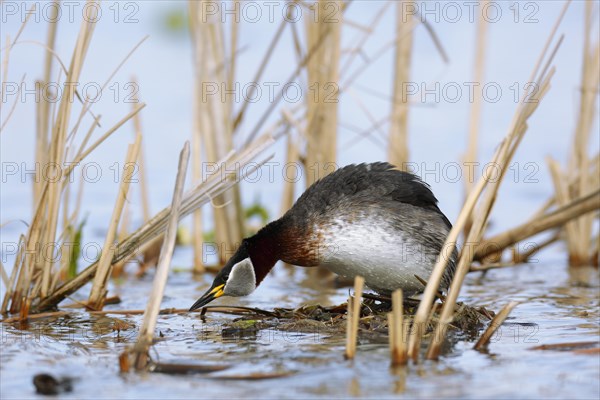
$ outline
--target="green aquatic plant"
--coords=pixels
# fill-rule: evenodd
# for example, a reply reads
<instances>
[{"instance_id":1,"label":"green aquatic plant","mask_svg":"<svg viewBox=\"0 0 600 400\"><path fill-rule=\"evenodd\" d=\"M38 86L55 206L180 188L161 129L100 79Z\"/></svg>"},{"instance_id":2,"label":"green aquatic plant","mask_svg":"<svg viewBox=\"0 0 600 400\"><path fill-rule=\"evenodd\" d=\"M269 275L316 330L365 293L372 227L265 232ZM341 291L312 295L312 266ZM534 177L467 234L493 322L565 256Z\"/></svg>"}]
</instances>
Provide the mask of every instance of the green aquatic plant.
<instances>
[{"instance_id":1,"label":"green aquatic plant","mask_svg":"<svg viewBox=\"0 0 600 400\"><path fill-rule=\"evenodd\" d=\"M88 220L86 216L80 223L76 229L71 225L67 226L68 234L72 239L72 245L70 249L69 262L67 270L67 274L66 279L68 280L72 279L77 275L78 267L78 258L80 254L81 249L81 245L83 234L83 228Z\"/></svg>"}]
</instances>

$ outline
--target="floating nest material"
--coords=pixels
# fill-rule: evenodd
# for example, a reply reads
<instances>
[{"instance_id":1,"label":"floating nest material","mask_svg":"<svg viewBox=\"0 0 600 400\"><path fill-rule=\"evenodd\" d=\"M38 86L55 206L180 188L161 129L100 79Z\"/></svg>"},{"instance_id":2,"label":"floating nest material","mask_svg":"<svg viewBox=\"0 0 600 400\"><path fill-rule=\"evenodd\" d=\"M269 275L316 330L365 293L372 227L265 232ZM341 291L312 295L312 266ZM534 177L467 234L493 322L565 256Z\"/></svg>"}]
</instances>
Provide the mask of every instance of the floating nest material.
<instances>
[{"instance_id":1,"label":"floating nest material","mask_svg":"<svg viewBox=\"0 0 600 400\"><path fill-rule=\"evenodd\" d=\"M266 329L304 333L313 333L317 332L331 337L345 334L347 322L347 302L336 306L327 307L320 305L308 305L294 309L288 308L276 308L270 311L256 309L254 313L248 313L225 324L222 330L223 338L232 338L255 337L259 331ZM359 340L370 342L387 342L388 332L387 313L391 311L391 304L385 300L366 298L362 304L359 323ZM486 321L492 320L494 313L483 308L475 308L459 302L456 307L452 323L448 326L455 339L461 338L472 339L476 338ZM443 303L435 303L426 327L425 336L430 335L438 322ZM404 305L404 318L407 324L411 324L419 302L409 300Z\"/></svg>"}]
</instances>

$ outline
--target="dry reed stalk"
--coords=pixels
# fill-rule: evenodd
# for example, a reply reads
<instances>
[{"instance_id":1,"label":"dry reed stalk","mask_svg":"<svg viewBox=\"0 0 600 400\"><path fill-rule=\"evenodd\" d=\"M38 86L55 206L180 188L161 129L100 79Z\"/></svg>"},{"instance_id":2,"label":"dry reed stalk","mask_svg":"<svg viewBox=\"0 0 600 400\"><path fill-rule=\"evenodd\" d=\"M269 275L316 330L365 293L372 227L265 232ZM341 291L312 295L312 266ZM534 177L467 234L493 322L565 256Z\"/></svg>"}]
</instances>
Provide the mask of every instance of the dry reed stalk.
<instances>
[{"instance_id":1,"label":"dry reed stalk","mask_svg":"<svg viewBox=\"0 0 600 400\"><path fill-rule=\"evenodd\" d=\"M102 310L106 294L108 290L106 286L111 273L115 248L114 240L116 236L118 226L129 189L130 184L136 171L135 166L138 159L139 151L141 143L141 135L137 134L134 143L129 145L124 165L122 171L119 189L105 240L98 263L98 268L88 300L88 307L95 310Z\"/></svg>"},{"instance_id":2,"label":"dry reed stalk","mask_svg":"<svg viewBox=\"0 0 600 400\"><path fill-rule=\"evenodd\" d=\"M479 197L488 182L487 176L479 180L476 186L469 194L457 219L449 233L443 246L424 291L423 295L414 318L408 348L408 356L416 362L418 359L421 339L424 333L425 327L443 275L451 254L455 249L458 237L465 225L470 214L474 208Z\"/></svg>"},{"instance_id":3,"label":"dry reed stalk","mask_svg":"<svg viewBox=\"0 0 600 400\"><path fill-rule=\"evenodd\" d=\"M199 75L198 69L201 61L198 54L195 60L197 67L193 101L194 102L193 113L192 150L192 181L194 185L198 184L202 178L202 135L203 129L208 129L207 124L202 122L205 120L200 116L200 109L202 101L203 90L201 86L201 78ZM193 254L193 272L200 274L205 273L203 251L203 235L204 233L202 221L202 211L199 207L193 214L192 236ZM216 227L217 214L214 217ZM190 15L192 10L190 9Z\"/></svg>"},{"instance_id":4,"label":"dry reed stalk","mask_svg":"<svg viewBox=\"0 0 600 400\"><path fill-rule=\"evenodd\" d=\"M15 288L15 280L17 276L17 272L21 268L19 268L23 261L26 239L24 235L20 235L18 246L18 251L11 273L10 277L6 285L6 291L2 303L0 310L0 314L6 314L9 302L13 295Z\"/></svg>"},{"instance_id":5,"label":"dry reed stalk","mask_svg":"<svg viewBox=\"0 0 600 400\"><path fill-rule=\"evenodd\" d=\"M143 141L143 135L142 130L141 117L137 109L137 104L139 104L139 100L136 96L132 105L132 112L134 112L132 119L134 128L134 135L139 135L142 139L140 146L138 160L137 159L138 166L139 178L140 198L142 206L142 219L144 223L150 219L151 215L147 181L147 174ZM139 86L136 78L132 77L133 84L137 87Z\"/></svg>"},{"instance_id":6,"label":"dry reed stalk","mask_svg":"<svg viewBox=\"0 0 600 400\"><path fill-rule=\"evenodd\" d=\"M545 240L527 249L523 252L516 250L518 249L513 248L512 260L511 260L514 265L523 263L530 262L533 255L552 244L556 243L560 238L560 232L555 232L552 236ZM472 268L469 270L472 271Z\"/></svg>"},{"instance_id":7,"label":"dry reed stalk","mask_svg":"<svg viewBox=\"0 0 600 400\"><path fill-rule=\"evenodd\" d=\"M437 359L444 334L447 330L447 327L451 321L456 301L465 276L468 271L474 255L473 243L479 243L486 225L488 217L495 200L498 187L503 177L506 168L516 147L519 143L526 129L525 121L533 110L526 110L525 117L519 115L516 121L523 124L512 128L507 137L499 148L498 157L493 160L501 166L501 173L499 179L489 183L488 188L480 204L479 209L475 211L472 227L466 240L466 244L461 254L442 312L433 337L440 340L432 340L429 347L427 355L427 359ZM542 90L543 95L546 90Z\"/></svg>"},{"instance_id":8,"label":"dry reed stalk","mask_svg":"<svg viewBox=\"0 0 600 400\"><path fill-rule=\"evenodd\" d=\"M295 181L290 179L285 179L282 197L282 201L280 211L281 216L285 214L293 205L295 196L294 197ZM287 137L286 160L286 166L295 163L299 163L299 150L298 145L291 131L289 131ZM300 124L287 109L283 109L282 114L286 121L298 131L298 135L302 137L303 130Z\"/></svg>"},{"instance_id":9,"label":"dry reed stalk","mask_svg":"<svg viewBox=\"0 0 600 400\"><path fill-rule=\"evenodd\" d=\"M59 106L57 119L51 135L48 162L52 165L60 166L64 165L66 137L76 86L71 83L79 82L79 77L95 25L95 19L83 20L70 66L65 80L66 84ZM49 187L46 220L44 225L43 242L47 244L55 242L61 193L61 179L62 171L60 168L57 172L59 179L48 182ZM43 260L40 266L43 272L41 290L41 297L46 297L49 293L53 263L51 257L44 257L41 248L38 252L38 260ZM99 5L95 2L89 1L88 4Z\"/></svg>"},{"instance_id":10,"label":"dry reed stalk","mask_svg":"<svg viewBox=\"0 0 600 400\"><path fill-rule=\"evenodd\" d=\"M588 176L596 179L592 179L591 186L596 187L600 185L600 181L598 181L600 178L600 152L592 158L588 164ZM535 212L531 218L533 220L546 214L552 207L556 205L556 194L550 198ZM577 187L578 182L580 178L580 174L578 172L575 176L570 176L566 184L569 192L575 192Z\"/></svg>"},{"instance_id":11,"label":"dry reed stalk","mask_svg":"<svg viewBox=\"0 0 600 400\"><path fill-rule=\"evenodd\" d=\"M405 1L398 1L396 4L396 43L394 69L393 96L389 136L388 161L401 169L405 169L406 164L409 160L408 137L408 128L409 100L405 93L405 83L410 81L410 76L413 41L413 15L409 13L404 13Z\"/></svg>"},{"instance_id":12,"label":"dry reed stalk","mask_svg":"<svg viewBox=\"0 0 600 400\"><path fill-rule=\"evenodd\" d=\"M427 354L427 359L438 359L443 335L452 319L456 303L464 278L470 267L474 254L474 245L480 242L490 214L496 199L497 192L510 162L527 129L527 120L534 112L549 89L549 83L555 69L550 67L554 56L562 41L562 36L557 42L554 48L548 53L556 31L570 3L567 0L552 30L533 70L529 81L534 82L534 86L539 89L537 102L524 101L531 95L530 90L523 93L505 139L498 148L495 156L492 162L500 167L500 174L493 182L489 182L487 189L478 209L474 213L473 223L466 240L466 245L462 252L444 305L433 338L440 338L440 340L431 340ZM549 53L547 61L543 63ZM482 179L488 179L485 175Z\"/></svg>"},{"instance_id":13,"label":"dry reed stalk","mask_svg":"<svg viewBox=\"0 0 600 400\"><path fill-rule=\"evenodd\" d=\"M69 243L74 244L77 231L76 223L77 213L70 213L71 189L74 185L64 184L62 203L63 208L62 213L63 220L62 225L63 229L62 233L58 239L58 242L63 243ZM60 260L60 265L58 273L55 273L51 281L50 290L54 288L58 279L66 280L71 259L71 246L62 245L59 249L61 253ZM81 179L79 183L78 197L79 199L83 189L83 179Z\"/></svg>"},{"instance_id":14,"label":"dry reed stalk","mask_svg":"<svg viewBox=\"0 0 600 400\"><path fill-rule=\"evenodd\" d=\"M308 187L323 176L335 170L337 155L338 110L339 94L339 69L341 46L341 35L343 16L343 12L347 4L337 0L319 0L313 5L319 9L314 18L306 18L306 39L309 50L303 62L306 66L307 74L307 82L309 93L305 96L306 112L306 121L303 131L306 143L304 155L302 159L305 173L305 185ZM307 271L309 278L318 279L330 279L334 274L323 268L318 268ZM327 10L336 10L332 16Z\"/></svg>"},{"instance_id":15,"label":"dry reed stalk","mask_svg":"<svg viewBox=\"0 0 600 400\"><path fill-rule=\"evenodd\" d=\"M202 210L199 208L193 212L192 240L193 252L193 272L200 274L205 273L203 251L203 235ZM202 158L201 151L201 135L197 127L197 116L194 120L194 131L192 134L192 177L193 184L196 184L201 181L201 162ZM197 110L196 106L193 110Z\"/></svg>"},{"instance_id":16,"label":"dry reed stalk","mask_svg":"<svg viewBox=\"0 0 600 400\"><path fill-rule=\"evenodd\" d=\"M326 167L336 161L338 113L338 95L339 65L341 44L342 10L342 3L338 0L319 0L315 5L319 11L314 19L307 19L307 42L309 48L316 48L314 56L308 61L307 66L308 85L312 93L306 97L307 103L307 125L306 129L307 149L305 156L306 185L307 187L324 176L326 170L330 172L334 169ZM338 10L332 18L328 18L327 10Z\"/></svg>"},{"instance_id":17,"label":"dry reed stalk","mask_svg":"<svg viewBox=\"0 0 600 400\"><path fill-rule=\"evenodd\" d=\"M4 56L2 62L2 82L7 82L8 76L8 67L10 56L11 44L10 37L11 36L7 35L6 40L6 42L4 50L5 51ZM4 102L0 102L0 109L1 111L4 106Z\"/></svg>"},{"instance_id":18,"label":"dry reed stalk","mask_svg":"<svg viewBox=\"0 0 600 400\"><path fill-rule=\"evenodd\" d=\"M495 199L495 195L499 184L505 171L504 167L516 149L526 129L526 120L540 103L525 103L524 99L531 93L524 93L507 135L495 152L492 163L500 166L501 176L492 182L488 182L490 178L487 173L482 176L475 187L468 196L455 224L449 233L433 271L429 279L414 319L412 333L409 343L408 354L414 361L418 361L420 344L424 330L426 321L430 311L450 254L455 247L458 234L464 227L484 187L488 186L485 197L479 211L476 215L466 243L477 243L480 239L484 227ZM440 319L433 337L441 337L450 321L457 297L465 275L470 265L473 254L472 245L466 246L461 255ZM536 77L560 22L569 4L567 1L560 15L533 70L530 82ZM537 87L541 88L539 95L541 99L548 89L549 79L552 75L553 69L546 75L541 75ZM436 358L441 344L441 339L430 342L427 358ZM548 65L552 60L550 56Z\"/></svg>"},{"instance_id":19,"label":"dry reed stalk","mask_svg":"<svg viewBox=\"0 0 600 400\"><path fill-rule=\"evenodd\" d=\"M56 312L51 312L32 314L28 314L24 320L21 315L2 319L0 322L8 324L11 323L27 321L27 322L52 317L58 317L62 316L71 315L73 312L65 311L60 311Z\"/></svg>"},{"instance_id":20,"label":"dry reed stalk","mask_svg":"<svg viewBox=\"0 0 600 400\"><path fill-rule=\"evenodd\" d=\"M129 206L129 202L125 202L123 207L122 214L120 221L118 225L115 240L118 243L124 240L128 235L131 217L131 211ZM125 259L113 265L110 274L110 278L118 278L123 276L125 271L125 264L129 261Z\"/></svg>"},{"instance_id":21,"label":"dry reed stalk","mask_svg":"<svg viewBox=\"0 0 600 400\"><path fill-rule=\"evenodd\" d=\"M38 121L36 149L36 162L57 165L61 175L53 178L50 183L48 179L37 179L40 185L33 188L35 212L26 237L26 255L16 267L17 278L15 280L13 294L10 300L10 312L19 312L25 298L29 303L53 290L60 277L60 268L56 274L53 259L42 253L47 246L40 246L68 241L68 225L74 223L80 208L82 184L79 188L76 206L69 216L69 175L75 166L119 126L116 126L90 148L82 152L100 118L94 116L89 109L89 102L83 103L82 99L75 88L95 24L89 19L82 24L70 65L68 70L53 50L56 28L54 23L49 24L47 44L45 48L46 60L44 74L45 81L49 80L52 57L56 58L65 74L65 88L57 111L55 102L45 111L43 104L38 107L36 114ZM73 148L74 136L85 112L81 113L74 128L67 134L73 99L79 100L88 114L92 115L94 122L84 139L75 157L67 167L63 169L61 161L66 161ZM58 221L61 204L63 212L63 232L58 236ZM44 139L44 131L47 137L48 126L52 126L51 139ZM52 12L57 9L51 7ZM96 6L89 9L98 9Z\"/></svg>"},{"instance_id":22,"label":"dry reed stalk","mask_svg":"<svg viewBox=\"0 0 600 400\"><path fill-rule=\"evenodd\" d=\"M290 76L285 82L292 82L299 77L302 71L317 54L326 41L331 32L333 31L332 26L338 24L340 20L335 20L331 15L331 7L326 17L331 20L324 29L318 40L311 46ZM284 85L275 96L275 100L271 102L247 136L244 143L246 145L254 140L255 136L260 133L264 124L273 111L278 105L283 96L286 86ZM335 10L339 11L334 13L334 17L342 16L344 12L351 3L332 0L320 0L334 3ZM324 12L317 12L322 21ZM322 88L318 88L318 93L322 92ZM305 2L299 4L306 6ZM339 53L337 57L339 60Z\"/></svg>"},{"instance_id":23,"label":"dry reed stalk","mask_svg":"<svg viewBox=\"0 0 600 400\"><path fill-rule=\"evenodd\" d=\"M0 260L0 275L3 285L4 283L5 288L8 288L9 280L9 278L4 266L4 265Z\"/></svg>"},{"instance_id":24,"label":"dry reed stalk","mask_svg":"<svg viewBox=\"0 0 600 400\"><path fill-rule=\"evenodd\" d=\"M255 161L254 159L273 143L273 139L269 134L265 134L237 154L232 152L224 159L217 163L217 170L203 182L195 186L184 195L180 214L180 218L187 216L200 206L209 202L247 176L252 173L272 157L272 155L262 157ZM132 233L128 238L118 245L112 261L113 264L132 255L150 241L164 231L170 211L169 206L159 212L145 224ZM47 298L34 305L34 312L45 311L56 306L68 296L76 291L92 279L96 273L98 262L92 264L78 274L76 278L64 284L58 288ZM238 174L225 173L226 165L239 165Z\"/></svg>"},{"instance_id":25,"label":"dry reed stalk","mask_svg":"<svg viewBox=\"0 0 600 400\"><path fill-rule=\"evenodd\" d=\"M20 98L22 88L25 80L26 74L24 74L21 79L15 98L15 99L11 108L8 112L3 122L1 123L0 128L0 133L2 133L3 132L5 127L8 123L12 116L15 110Z\"/></svg>"},{"instance_id":26,"label":"dry reed stalk","mask_svg":"<svg viewBox=\"0 0 600 400\"><path fill-rule=\"evenodd\" d=\"M240 0L233 0L234 16L230 23L231 28L230 31L229 62L226 66L227 68L227 82L230 88L233 88L236 69L236 63L238 51L239 22L240 20ZM233 101L229 105L228 120L232 125L232 132L235 131L233 113ZM258 80L253 81L258 83ZM254 89L253 85L252 89Z\"/></svg>"},{"instance_id":27,"label":"dry reed stalk","mask_svg":"<svg viewBox=\"0 0 600 400\"><path fill-rule=\"evenodd\" d=\"M307 68L309 96L305 96L307 109L305 119L306 125L301 131L306 139L306 148L305 155L302 159L306 175L306 185L308 186L321 177L324 171L331 172L335 169L337 130L337 94L338 68L340 56L340 40L342 20L342 15L348 4L335 0L320 0L314 5L320 9L316 14L317 18L306 19L307 43L308 51L287 81L291 82L299 75L303 68ZM275 101L270 104L246 139L251 140L261 128L265 121L275 108L282 97L283 89L275 96ZM309 275L319 274L321 279L332 274L323 268L308 270ZM326 13L333 8L336 12L331 17L331 12Z\"/></svg>"},{"instance_id":28,"label":"dry reed stalk","mask_svg":"<svg viewBox=\"0 0 600 400\"><path fill-rule=\"evenodd\" d=\"M572 342L549 344L544 344L529 348L528 350L570 350L586 348L592 347L598 345L598 341L587 341L585 342Z\"/></svg>"},{"instance_id":29,"label":"dry reed stalk","mask_svg":"<svg viewBox=\"0 0 600 400\"><path fill-rule=\"evenodd\" d=\"M531 237L539 233L562 226L566 223L583 215L593 212L600 209L600 189L580 198L572 200L568 203L550 213L532 219L516 227L503 232L481 242L476 246L474 254L474 260L482 261L487 257L521 241Z\"/></svg>"},{"instance_id":30,"label":"dry reed stalk","mask_svg":"<svg viewBox=\"0 0 600 400\"><path fill-rule=\"evenodd\" d=\"M345 359L353 359L355 355L357 342L359 319L360 321L360 312L362 301L362 293L364 285L364 278L360 276L356 276L354 282L354 296L350 296L348 300L347 313L347 327L346 342Z\"/></svg>"},{"instance_id":31,"label":"dry reed stalk","mask_svg":"<svg viewBox=\"0 0 600 400\"><path fill-rule=\"evenodd\" d=\"M480 127L481 113L482 97L479 93L473 99L471 106L469 124L467 149L463 158L463 166L472 165L477 161L477 155L478 139ZM478 17L476 40L476 48L474 68L474 82L483 82L484 77L487 37L488 28L489 26L482 12ZM465 174L465 198L472 189L475 183L475 177ZM470 218L465 226L464 236L466 237L472 222ZM480 5L485 9L489 0L483 0Z\"/></svg>"},{"instance_id":32,"label":"dry reed stalk","mask_svg":"<svg viewBox=\"0 0 600 400\"><path fill-rule=\"evenodd\" d=\"M395 331L397 327L397 325L394 320L394 316L392 312L387 313L388 331L388 342L390 354L391 362L393 365L393 357L395 350L396 343L395 342L396 333Z\"/></svg>"},{"instance_id":33,"label":"dry reed stalk","mask_svg":"<svg viewBox=\"0 0 600 400\"><path fill-rule=\"evenodd\" d=\"M512 260L503 263L498 253L492 253L493 259L500 259L500 262L484 262L480 265L471 265L468 272L480 272L492 269L496 269L516 266L519 264L530 262L533 255L550 245L560 240L560 232L556 231L552 236L538 244L537 242L534 246L529 247L523 252L519 251L515 247L511 247L512 251ZM477 252L474 257L474 261L477 254Z\"/></svg>"},{"instance_id":34,"label":"dry reed stalk","mask_svg":"<svg viewBox=\"0 0 600 400\"><path fill-rule=\"evenodd\" d=\"M497 330L502 324L508 316L514 307L520 303L512 301L505 305L501 310L493 319L485 331L474 346L474 350L481 350L485 348L488 344L491 338Z\"/></svg>"},{"instance_id":35,"label":"dry reed stalk","mask_svg":"<svg viewBox=\"0 0 600 400\"><path fill-rule=\"evenodd\" d=\"M279 215L282 216L292 207L294 203L295 193L295 181L290 179L284 179L283 190L280 209ZM299 153L297 145L291 132L287 136L286 157L285 166L298 163Z\"/></svg>"},{"instance_id":36,"label":"dry reed stalk","mask_svg":"<svg viewBox=\"0 0 600 400\"><path fill-rule=\"evenodd\" d=\"M561 173L558 163L550 160L550 167L555 187L558 204L563 205L574 198L580 197L600 187L600 180L597 173L593 175L589 174L592 161L589 154L590 140L594 127L594 122L597 117L597 95L600 83L600 47L594 27L595 23L594 16L598 14L598 8L595 2L587 1L584 12L584 34L582 70L578 118L573 137L573 142L569 162L565 173ZM590 214L573 220L566 224L565 228L567 245L570 265L575 266L594 264L595 258L593 249L589 245L592 238L594 215ZM574 178L576 183L573 188L569 188L560 177L565 177L569 181Z\"/></svg>"},{"instance_id":37,"label":"dry reed stalk","mask_svg":"<svg viewBox=\"0 0 600 400\"><path fill-rule=\"evenodd\" d=\"M231 69L225 58L224 34L220 23L221 11L210 15L204 13L204 8L194 1L189 1L190 19L190 31L194 45L196 89L199 96L198 116L207 162L213 163L223 158L233 147L233 125L231 116L232 96L228 96L224 102L221 96L222 92L220 85L216 95L206 95L207 90L205 86L207 82L217 86L228 81L226 66ZM215 235L220 248L231 250L242 240L244 233L244 223L240 197L238 188L234 188L231 192L224 193L214 200L221 207L213 208L215 224ZM222 263L226 262L225 252L219 251L219 258Z\"/></svg>"},{"instance_id":38,"label":"dry reed stalk","mask_svg":"<svg viewBox=\"0 0 600 400\"><path fill-rule=\"evenodd\" d=\"M389 339L390 343L391 361L392 366L405 365L408 359L407 355L406 340L406 329L404 325L403 311L403 293L400 289L393 292L392 297L392 312L388 314Z\"/></svg>"},{"instance_id":39,"label":"dry reed stalk","mask_svg":"<svg viewBox=\"0 0 600 400\"><path fill-rule=\"evenodd\" d=\"M193 314L198 313L202 314L207 312L220 313L234 315L259 315L271 317L277 314L256 308L242 307L231 307L210 306L197 310L191 311L187 308L185 309L167 308L159 310L159 315L184 314ZM99 311L83 310L90 315L96 316L111 315L141 315L145 313L145 310L139 309L127 309L125 310L105 310ZM51 317L58 317L68 315L77 315L81 312L67 311L53 311L51 312L44 312L27 315L27 321L36 320ZM20 321L21 316L3 318L0 322L5 323L11 323Z\"/></svg>"},{"instance_id":40,"label":"dry reed stalk","mask_svg":"<svg viewBox=\"0 0 600 400\"><path fill-rule=\"evenodd\" d=\"M49 130L50 116L49 112L50 108L50 104L47 100L47 96L41 96L41 101L37 103L38 111L38 120L36 136L36 141L35 159L39 166L46 165L49 143L48 132ZM56 38L57 25L58 1L52 1L54 7L50 7L50 15L48 19L48 30L46 44L47 49L45 57L42 87L49 83L52 70L52 52L54 49ZM37 176L33 184L33 206L37 204L41 195L44 180Z\"/></svg>"},{"instance_id":41,"label":"dry reed stalk","mask_svg":"<svg viewBox=\"0 0 600 400\"><path fill-rule=\"evenodd\" d=\"M138 338L133 350L135 359L134 365L137 370L141 370L146 369L148 362L148 351L153 339L154 333L168 275L171 260L175 245L179 215L189 158L190 148L189 142L186 142L180 154L178 170L172 201L170 209L170 213L153 283L153 287L147 305L142 324L140 328Z\"/></svg>"},{"instance_id":42,"label":"dry reed stalk","mask_svg":"<svg viewBox=\"0 0 600 400\"><path fill-rule=\"evenodd\" d=\"M139 190L140 200L142 207L142 219L143 223L147 222L151 217L147 181L147 173L146 169L143 134L140 115L137 111L137 105L140 103L137 91L132 100L132 109L133 135L134 139L139 136L141 139L138 155L136 162L139 185ZM117 235L117 243L123 240L129 235L129 228L131 220L130 203L126 202L124 206L123 213ZM118 277L123 275L126 263L130 260L124 259L114 265L111 275L113 278ZM131 81L137 87L139 87L136 77L132 76Z\"/></svg>"},{"instance_id":43,"label":"dry reed stalk","mask_svg":"<svg viewBox=\"0 0 600 400\"><path fill-rule=\"evenodd\" d=\"M557 161L548 156L547 161L554 186L555 192L555 197L558 205L562 206L569 202L570 194L567 189L565 182L565 177ZM574 220L565 223L564 230L565 228L567 246L571 253L577 254L579 246L578 239L578 230Z\"/></svg>"}]
</instances>

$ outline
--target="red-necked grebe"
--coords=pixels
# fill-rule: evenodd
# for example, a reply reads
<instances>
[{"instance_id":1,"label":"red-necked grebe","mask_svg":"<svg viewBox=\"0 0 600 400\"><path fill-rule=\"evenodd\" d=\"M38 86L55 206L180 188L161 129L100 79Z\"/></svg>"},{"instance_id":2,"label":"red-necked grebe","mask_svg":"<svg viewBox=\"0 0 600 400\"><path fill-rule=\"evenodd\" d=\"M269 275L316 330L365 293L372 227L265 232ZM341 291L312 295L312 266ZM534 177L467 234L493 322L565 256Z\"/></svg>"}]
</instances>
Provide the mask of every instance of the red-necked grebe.
<instances>
[{"instance_id":1,"label":"red-necked grebe","mask_svg":"<svg viewBox=\"0 0 600 400\"><path fill-rule=\"evenodd\" d=\"M371 164L349 165L334 172L311 185L283 217L267 225L252 237L244 239L236 252L217 275L211 287L189 310L197 309L222 296L244 296L252 293L279 260L298 266L322 266L344 277L353 278L358 275L363 276L368 287L385 295L400 288L408 295L423 291L423 285L414 275L427 280L452 225L437 206L437 200L428 186L415 175L398 170L390 164L381 162ZM441 286L447 288L456 266L456 250L451 255Z\"/></svg>"}]
</instances>

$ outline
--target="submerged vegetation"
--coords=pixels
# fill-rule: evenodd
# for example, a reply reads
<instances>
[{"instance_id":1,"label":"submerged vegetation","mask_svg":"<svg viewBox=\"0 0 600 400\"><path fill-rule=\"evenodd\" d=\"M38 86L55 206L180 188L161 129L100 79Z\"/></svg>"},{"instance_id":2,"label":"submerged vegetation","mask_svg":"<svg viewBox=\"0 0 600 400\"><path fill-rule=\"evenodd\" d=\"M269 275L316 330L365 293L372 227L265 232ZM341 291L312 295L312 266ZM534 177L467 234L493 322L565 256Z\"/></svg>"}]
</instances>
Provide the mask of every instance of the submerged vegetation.
<instances>
[{"instance_id":1,"label":"submerged vegetation","mask_svg":"<svg viewBox=\"0 0 600 400\"><path fill-rule=\"evenodd\" d=\"M70 61L62 60L56 52L57 19L49 23L40 83L49 82L58 69L64 94L60 102L51 104L44 95L36 105L35 162L41 165L77 165L128 124L133 124L135 135L125 155L110 219L102 229L106 232L100 258L81 269L81 251L89 206L82 203L83 180L72 179L73 167L55 169L56 179L36 179L32 188L33 214L19 240L18 251L10 269L0 264L5 290L1 308L5 323L26 327L28 322L76 314L61 303L75 293L90 290L82 306L90 316L142 314L142 310L107 310L111 278L138 279L125 273L125 262L140 259L142 273L155 263L154 284L135 343L124 349L118 361L122 372L132 369L176 373L217 371L226 367L162 363L151 356L150 347L161 340L156 328L159 315L174 314L193 315L182 309L160 310L180 219L191 215L193 259L190 274L201 275L215 270L205 263L203 246L209 239L221 244L217 261L222 265L228 257L223 249L231 249L257 227L248 222L259 220L261 225L269 220L268 210L258 202L246 207L238 183L270 159L273 142L285 141L285 161L303 166L306 187L329 172L339 156L340 94L352 91L352 84L368 65L393 48L393 85L388 134L376 139L386 142L388 159L403 169L410 159L409 136L410 97L403 96L403 83L410 80L416 30L421 23L443 61L447 56L434 27L414 15L406 21L401 2L384 2L372 21L358 27L358 38L351 49L342 48L343 26L358 24L344 19L351 2L319 0L313 6L301 1L292 2L308 10L320 9L320 18L308 20L304 30L282 18L254 75L254 82L261 81L286 31L290 34L297 63L287 81L300 80L305 88L322 85L321 91L290 108L271 102L248 131L244 122L253 106L248 100L240 104L205 96L203 82L234 83L240 62L240 23L235 19L223 23L221 11L208 14L200 1L188 1L187 22L175 13L169 15L169 25L189 28L193 57L193 133L182 151L172 203L152 216L148 200L149 179L145 165L141 120L146 103L138 103L106 125L100 125L101 116L94 113L93 102L76 89L89 52L93 50L94 21L83 19ZM204 307L202 319L219 312L237 315L222 326L221 337L245 338L262 330L309 331L345 338L345 358L356 359L357 342L389 343L391 365L396 366L441 358L446 343L469 338L478 350L485 349L494 333L518 303L507 299L497 313L457 301L467 273L523 265L540 250L556 242L566 243L570 267L599 266L598 218L600 210L600 154L589 154L596 126L600 69L600 44L597 39L598 4L588 0L585 7L582 74L576 123L566 165L547 158L555 192L531 218L513 228L492 235L487 227L501 205L496 203L499 188L539 105L551 91L551 81L557 77L553 63L564 38L557 33L570 4L567 0L550 32L529 77L530 89L522 93L511 123L489 162L500 167L500 176L485 175L464 187L464 203L430 277L422 277L425 291L419 300L404 298L399 290L389 299L363 293L363 281L357 276L353 293L345 304L333 306L314 305L295 308L247 309L239 307ZM395 38L367 59L362 51L380 17L394 9L396 14ZM480 95L471 106L465 163L476 162L482 115ZM474 80L482 81L486 67L488 23L481 18L477 26ZM133 173L139 174L143 214L141 224L133 230L128 201ZM456 246L461 250L457 270L447 295L437 292L450 254ZM33 382L41 393L52 393L71 381L38 375ZM25 19L16 36L2 49L4 82L10 62L9 56L30 21ZM297 195L295 182L286 181L282 189L281 214L291 207ZM541 234L546 236L526 252L510 252L520 243ZM117 72L147 38L143 38L117 66L102 87L107 87ZM52 243L63 250L63 257L58 261L44 253ZM216 164L217 171L207 178L200 173L203 161ZM361 136L381 131L382 122L370 117L372 125ZM332 7L340 11L335 22L324 18ZM213 230L206 229L203 211L211 216ZM10 121L11 113L3 112L2 132ZM349 68L362 57L368 60L359 68ZM236 174L227 173L227 166L236 165ZM184 191L186 172L192 185ZM269 378L266 374L241 379ZM368 107L355 99L368 115Z\"/></svg>"}]
</instances>

